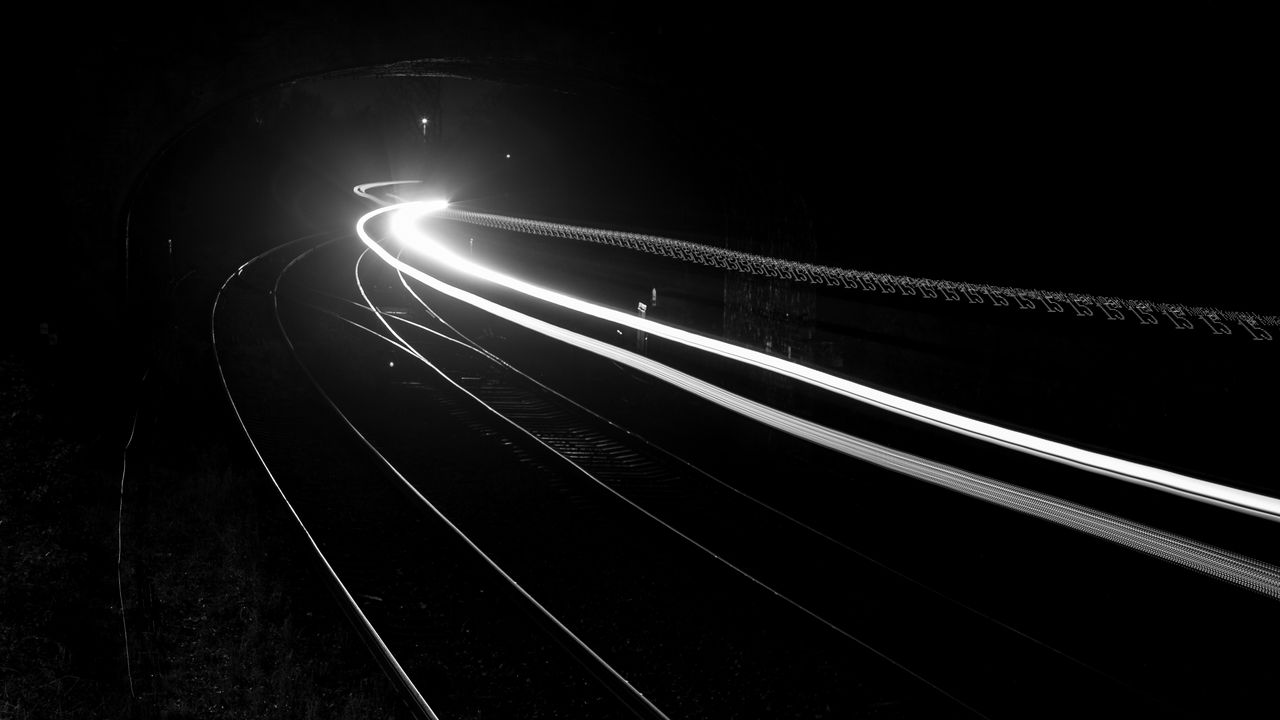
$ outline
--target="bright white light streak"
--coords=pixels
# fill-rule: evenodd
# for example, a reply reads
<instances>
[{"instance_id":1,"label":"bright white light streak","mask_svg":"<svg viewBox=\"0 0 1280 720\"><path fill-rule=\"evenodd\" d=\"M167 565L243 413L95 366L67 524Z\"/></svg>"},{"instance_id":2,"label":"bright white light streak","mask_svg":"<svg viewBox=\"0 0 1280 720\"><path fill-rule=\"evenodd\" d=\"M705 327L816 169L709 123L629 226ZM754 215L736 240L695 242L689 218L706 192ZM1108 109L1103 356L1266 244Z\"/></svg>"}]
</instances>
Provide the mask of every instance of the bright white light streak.
<instances>
[{"instance_id":1,"label":"bright white light streak","mask_svg":"<svg viewBox=\"0 0 1280 720\"><path fill-rule=\"evenodd\" d=\"M371 219L392 212L391 233L400 242L450 268L543 301L792 378L854 400L954 432L1070 466L1275 521L1280 523L1280 499L1223 485L1080 448L981 421L901 397L777 357L588 302L522 281L478 264L455 253L426 234L417 226L422 218L447 206L441 200L388 205L366 214L357 222L357 231L362 240L388 264L438 290L505 318L513 311L446 284L396 258L370 237L365 227ZM515 312L521 319L507 318L530 327L531 318ZM554 336L548 324L546 329L537 331Z\"/></svg>"},{"instance_id":2,"label":"bright white light streak","mask_svg":"<svg viewBox=\"0 0 1280 720\"><path fill-rule=\"evenodd\" d=\"M377 188L395 185L417 184L421 181L413 180L403 180L401 181L387 181L361 184L353 187L353 192L358 196L375 202L381 205L387 205L383 200L369 193L369 191Z\"/></svg>"},{"instance_id":3,"label":"bright white light streak","mask_svg":"<svg viewBox=\"0 0 1280 720\"><path fill-rule=\"evenodd\" d=\"M413 180L405 180L403 181L389 181L361 184L353 187L354 194L384 206L389 204L381 198L368 192L373 189L395 185L417 184L421 181ZM448 200L431 200L423 202L430 212L446 209L449 205ZM388 191L387 196L401 203L414 202Z\"/></svg>"},{"instance_id":4,"label":"bright white light streak","mask_svg":"<svg viewBox=\"0 0 1280 720\"><path fill-rule=\"evenodd\" d=\"M1050 521L1251 589L1280 600L1280 568L1249 558L1073 503L902 452L845 434L743 397L645 357L528 316L444 283L394 258L370 238L361 223L357 231L373 251L396 268L440 292L538 332L648 374L744 416L838 452L997 505Z\"/></svg>"}]
</instances>

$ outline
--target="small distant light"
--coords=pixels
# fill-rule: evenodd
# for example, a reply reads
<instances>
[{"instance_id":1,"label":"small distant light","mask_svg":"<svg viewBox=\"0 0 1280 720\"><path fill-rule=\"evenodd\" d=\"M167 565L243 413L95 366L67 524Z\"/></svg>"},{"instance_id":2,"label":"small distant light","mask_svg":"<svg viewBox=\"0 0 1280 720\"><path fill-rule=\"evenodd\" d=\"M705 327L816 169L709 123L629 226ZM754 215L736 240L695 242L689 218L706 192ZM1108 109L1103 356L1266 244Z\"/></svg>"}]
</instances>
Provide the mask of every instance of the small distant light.
<instances>
[{"instance_id":1,"label":"small distant light","mask_svg":"<svg viewBox=\"0 0 1280 720\"><path fill-rule=\"evenodd\" d=\"M390 367L394 367L394 361L390 361L389 364Z\"/></svg>"},{"instance_id":2,"label":"small distant light","mask_svg":"<svg viewBox=\"0 0 1280 720\"><path fill-rule=\"evenodd\" d=\"M424 117L422 117L420 121L422 125L424 125L428 124L428 118Z\"/></svg>"},{"instance_id":3,"label":"small distant light","mask_svg":"<svg viewBox=\"0 0 1280 720\"><path fill-rule=\"evenodd\" d=\"M511 156L508 152L505 157L510 160Z\"/></svg>"}]
</instances>

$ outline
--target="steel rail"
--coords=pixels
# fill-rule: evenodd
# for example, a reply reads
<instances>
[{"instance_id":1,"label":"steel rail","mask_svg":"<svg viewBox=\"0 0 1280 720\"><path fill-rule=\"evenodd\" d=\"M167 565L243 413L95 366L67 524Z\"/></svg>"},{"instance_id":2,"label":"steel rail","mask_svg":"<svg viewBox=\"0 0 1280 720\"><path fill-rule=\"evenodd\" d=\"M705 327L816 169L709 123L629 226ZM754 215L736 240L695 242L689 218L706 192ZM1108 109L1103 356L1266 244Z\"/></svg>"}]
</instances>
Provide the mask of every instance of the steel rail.
<instances>
[{"instance_id":1,"label":"steel rail","mask_svg":"<svg viewBox=\"0 0 1280 720\"><path fill-rule=\"evenodd\" d=\"M272 293L276 321L288 348L301 369L323 400L356 437L402 484L415 497L547 621L567 638L569 642L594 663L594 667L587 663L582 664L595 676L625 705L637 716L670 720L660 709L535 598L495 561L486 553L415 486L403 474L351 420L324 389L298 354L279 312L279 283L284 274L303 257L299 256L286 265L276 279L276 288ZM406 344L400 348L426 362L415 350Z\"/></svg>"},{"instance_id":2,"label":"steel rail","mask_svg":"<svg viewBox=\"0 0 1280 720\"><path fill-rule=\"evenodd\" d=\"M220 379L234 414L253 452L325 570L326 576L336 589L357 621L358 627L383 659L383 666L391 669L390 677L401 689L414 713L429 720L440 720L438 716L423 696L362 610L325 555L287 496L246 425L229 385L218 350L216 319L219 301L233 279L242 274L245 269L262 258L283 248L326 233L318 233L282 244L256 256L243 264L225 280L215 297L211 313L211 344Z\"/></svg>"}]
</instances>

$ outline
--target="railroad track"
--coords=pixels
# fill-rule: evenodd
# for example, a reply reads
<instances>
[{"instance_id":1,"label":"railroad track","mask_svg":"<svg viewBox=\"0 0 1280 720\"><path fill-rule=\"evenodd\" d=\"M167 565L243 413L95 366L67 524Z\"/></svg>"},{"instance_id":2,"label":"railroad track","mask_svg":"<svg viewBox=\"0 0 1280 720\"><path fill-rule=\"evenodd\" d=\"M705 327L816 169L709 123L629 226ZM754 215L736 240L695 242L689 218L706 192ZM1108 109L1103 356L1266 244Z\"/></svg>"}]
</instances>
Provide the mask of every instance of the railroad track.
<instances>
[{"instance_id":1,"label":"railroad track","mask_svg":"<svg viewBox=\"0 0 1280 720\"><path fill-rule=\"evenodd\" d=\"M1186 567L1195 568L1209 575L1222 578L1270 597L1275 597L1278 585L1276 567L1204 545L1194 541L1187 543L1180 538L1146 528L1134 523L1048 498L1034 497L1037 502L1047 499L1052 509L1047 515L1010 496L1010 502L992 500L1035 516L1050 519L1083 532L1136 548ZM967 483L975 477L931 462L917 469L903 468L904 473L929 482L937 482L977 497L989 497L985 492L973 494L933 471L939 469L960 483ZM1019 496L1038 496L1038 493L1013 490ZM540 421L529 424L533 432L546 432L538 427ZM1084 524L1068 519L1067 515L1087 519ZM512 327L498 320L495 326L503 326L509 333ZM873 455L879 455L878 449L866 458L880 464ZM898 468L896 460L884 466ZM555 434L549 432L548 437L554 442ZM451 298L461 297L449 291ZM1112 533L1116 529L1122 529L1123 533ZM1013 489L1007 486L999 492ZM432 289L440 289L432 282ZM519 346L519 340L510 347ZM889 453L897 457L901 453ZM1006 485L998 482L994 486Z\"/></svg>"},{"instance_id":2,"label":"railroad track","mask_svg":"<svg viewBox=\"0 0 1280 720\"><path fill-rule=\"evenodd\" d=\"M886 657L910 658L905 667L929 667L929 677L947 677L938 648L891 640L892 632L880 633L851 616L870 604L896 603L918 609L912 627L897 630L952 640L941 644L961 648L973 643L1007 644L1025 671L1041 662L1040 670L1018 673L1008 666L1000 672L1018 675L1025 686L1033 674L1053 685L1071 676L1107 696L1115 707L1133 702L1119 687L1093 669L915 581L735 490L581 407L496 359L483 372L451 366L454 359L466 355L442 335L452 331L464 344L472 341L424 303L425 316L418 323L405 316L406 298L388 293L384 301L398 310L380 321L398 340L414 347L442 374L451 374L478 406L527 432L555 455L617 493L663 527L689 542L686 552L704 552L728 564L767 591L785 599L819 623L857 643L876 636L875 646L887 648ZM873 579L881 585L872 601L830 582L832 568ZM971 695L994 690L974 675L955 674L960 660L953 655L948 683ZM377 308L379 295L395 288L385 277L364 283L366 301Z\"/></svg>"},{"instance_id":3,"label":"railroad track","mask_svg":"<svg viewBox=\"0 0 1280 720\"><path fill-rule=\"evenodd\" d=\"M225 284L213 311L215 350L231 403L252 445L343 608L416 715L427 718L469 716L495 712L530 717L562 717L565 706L599 717L634 717L638 714L560 647L543 628L512 608L511 591L455 535L406 502L403 493L320 401L283 341L273 311L277 293L272 289L282 270L308 250L295 244L250 261Z\"/></svg>"},{"instance_id":4,"label":"railroad track","mask_svg":"<svg viewBox=\"0 0 1280 720\"><path fill-rule=\"evenodd\" d=\"M420 325L422 336L400 348L403 353L426 352L421 342L430 342L433 380L425 374L411 384L396 382L397 392L380 399L372 415L361 413L359 394L343 394L338 373L316 373L320 385L334 390L334 401L404 476L555 615L563 620L640 688L651 688L655 703L688 714L689 708L710 707L748 715L760 714L762 686L737 686L737 672L753 673L764 684L794 673L805 680L763 699L775 707L793 707L784 715L826 707L853 709L869 702L864 693L895 695L891 704L930 708L929 715L975 714L927 680L864 645L849 643L792 607L760 617L760 604L778 605L778 597L703 554L650 519L579 466L567 470L568 457L519 426L466 392L469 385L539 429L564 449L598 465L610 464L611 479L651 490L672 483L676 476L607 437L609 430L583 431L581 423L528 388L518 389L514 377L495 383L494 376L512 372ZM507 460L489 454L461 459L423 452L416 427L439 427L435 420L408 426L379 420L382 413L397 418L448 417L453 426L471 436L493 439ZM673 656L663 646L679 640L655 635L653 627L677 623L731 660L733 668L704 663L686 654ZM507 479L483 491L468 481L465 495L459 495L459 484L439 481L444 462L481 477ZM616 626L622 607L641 600L655 614L637 628ZM365 338L378 332L375 323L338 319L338 324ZM745 650L740 639L761 631L778 646ZM871 672L884 676L875 689L848 685L847 679ZM291 281L280 295L302 295L306 279ZM534 513L504 497L515 486ZM334 321L351 306L337 302L326 315ZM469 417L458 403L470 397ZM849 669L832 676L831 665Z\"/></svg>"},{"instance_id":5,"label":"railroad track","mask_svg":"<svg viewBox=\"0 0 1280 720\"><path fill-rule=\"evenodd\" d=\"M246 433L264 448L264 465L286 468L276 482L286 500L301 493L299 522L317 534L316 551L332 557L335 575L355 578L348 603L385 629L389 653L405 659L406 676L430 678L421 695L451 711L519 707L521 716L562 715L564 707L591 708L592 718L644 713L579 652L566 651L564 634L551 627L560 621L597 656L672 715L775 714L815 710L798 697L815 698L840 711L887 703L910 714L1016 714L1030 698L1072 687L1071 707L1152 708L1161 702L858 551L771 509L522 374L460 333L392 274L362 285L365 297L332 298L331 269L356 258L335 245L302 262L299 253L246 269L239 342L266 347L283 335L298 338L295 355L273 351L271 367L293 379L249 380L263 366L246 358L227 389L244 407ZM374 373L364 353L414 368L398 379L351 389L351 375ZM553 712L537 684L560 687L561 674L578 680ZM395 538L418 549L371 555L370 538ZM342 419L300 446L297 434L336 412ZM834 567L861 582L858 592L823 580ZM428 588L450 588L435 604L407 602ZM387 317L353 305L372 298L369 304L411 309ZM483 625L509 628L477 645L469 633ZM975 661L964 649L978 644L1006 648ZM753 631L771 639L750 653L739 645ZM707 657L744 668L735 674L707 670ZM844 689L849 677L880 677L873 688ZM262 314L264 296L278 315L274 337ZM528 598L496 581L496 569L516 580ZM617 619L640 608L654 615L624 626ZM688 626L688 636L662 637L653 629ZM536 599L554 622L534 617L527 600ZM486 604L486 591L507 597L500 610ZM897 607L900 626L885 622L884 607ZM317 402L316 389L333 395L331 408ZM423 568L423 551L445 566ZM262 402L285 391L292 390L290 401ZM475 558L478 546L488 551L490 564ZM1008 682L1020 683L1022 695L1007 693ZM783 678L795 688L764 687ZM298 378L299 362L316 386ZM367 446L353 449L352 430ZM334 460L343 446L354 456Z\"/></svg>"}]
</instances>

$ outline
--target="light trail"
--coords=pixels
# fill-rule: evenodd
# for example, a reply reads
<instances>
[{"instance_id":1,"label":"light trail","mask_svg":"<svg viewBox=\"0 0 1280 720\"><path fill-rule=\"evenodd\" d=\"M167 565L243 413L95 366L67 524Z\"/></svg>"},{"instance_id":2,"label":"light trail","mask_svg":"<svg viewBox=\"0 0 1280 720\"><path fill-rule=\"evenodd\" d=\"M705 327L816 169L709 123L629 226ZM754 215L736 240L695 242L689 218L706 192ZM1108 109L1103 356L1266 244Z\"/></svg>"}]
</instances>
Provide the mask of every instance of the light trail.
<instances>
[{"instance_id":1,"label":"light trail","mask_svg":"<svg viewBox=\"0 0 1280 720\"><path fill-rule=\"evenodd\" d=\"M369 251L365 250L356 261L355 276L358 289L368 308L396 340L394 344L413 356L460 392L468 396L486 410L527 437L605 491L748 581L754 584L811 618L860 646L916 679L945 697L981 717L986 716L923 676L856 635L819 614L720 555L709 547L661 518L595 475L579 462L558 450L541 437L508 417L467 389L432 363L392 328L384 315L369 298L360 279L360 263ZM487 355L487 351L477 350L482 355ZM583 642L571 634L575 642Z\"/></svg>"},{"instance_id":2,"label":"light trail","mask_svg":"<svg viewBox=\"0 0 1280 720\"><path fill-rule=\"evenodd\" d=\"M1090 534L1267 595L1280 600L1280 568L1064 500L962 470L866 441L758 403L645 357L539 320L448 284L396 258L369 235L366 225L377 216L398 210L403 206L387 206L363 216L356 229L363 242L391 266L437 291L502 318L645 373L768 426L847 455L928 482ZM622 315L629 327L640 327L655 334L674 329ZM1275 520L1275 511L1251 513ZM619 315L607 308L599 308L606 317ZM453 256L463 267L474 264ZM528 284L506 277L517 286ZM1274 504L1276 499L1260 496Z\"/></svg>"},{"instance_id":3,"label":"light trail","mask_svg":"<svg viewBox=\"0 0 1280 720\"><path fill-rule=\"evenodd\" d=\"M417 222L445 206L441 201L417 201L384 206L363 216L357 223L357 231L364 243L387 263L413 278L460 299L499 315L496 304L444 284L394 256L368 235L367 226L372 219L391 212L391 233L400 242L451 269L543 301L570 310L653 335L778 374L884 410L957 433L1048 460L1210 504L1280 522L1280 499L1195 478L1171 471L1107 455L989 423L917 402L768 354L588 302L541 287L491 269L460 256L419 230ZM356 186L364 197L371 186ZM527 326L526 319L512 320ZM578 341L561 338L575 345Z\"/></svg>"},{"instance_id":4,"label":"light trail","mask_svg":"<svg viewBox=\"0 0 1280 720\"><path fill-rule=\"evenodd\" d=\"M381 199L368 191L378 188L397 185L416 184L420 182L416 180L399 180L397 181L386 181L371 183L360 184L353 187L353 192L358 196L372 201L382 205L387 204ZM389 192L388 196L402 202L407 200Z\"/></svg>"},{"instance_id":5,"label":"light trail","mask_svg":"<svg viewBox=\"0 0 1280 720\"><path fill-rule=\"evenodd\" d=\"M1158 325L1160 314L1176 329L1206 328L1216 335L1232 335L1231 322L1242 327L1254 341L1271 341L1273 336L1262 326L1280 327L1280 317L1253 312L1227 311L1212 307L1107 296L1068 291L995 286L987 284L905 276L828 266L761 255L666 237L454 209L447 210L440 217L482 227L601 244L740 273L867 292L951 301L965 300L967 304L1024 310L1041 309L1050 313L1062 313L1069 307L1076 318L1095 317L1095 310L1109 321L1135 319L1141 325Z\"/></svg>"},{"instance_id":6,"label":"light trail","mask_svg":"<svg viewBox=\"0 0 1280 720\"><path fill-rule=\"evenodd\" d=\"M604 417L522 371L488 350L449 323L430 306L409 283L404 274L396 271L402 286L431 317L455 334L454 338L398 315L386 315L382 310L343 299L351 305L395 320L462 347L504 367L545 391L585 413L644 444L648 448L669 458L728 492L735 495L823 541L831 544L895 576L965 612L981 618L1049 651L1091 672L1119 681L1092 665L950 595L831 536L824 532L720 479L697 466ZM409 352L404 346L392 339L375 332L338 314L331 313L335 318L360 328L402 351Z\"/></svg>"}]
</instances>

